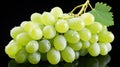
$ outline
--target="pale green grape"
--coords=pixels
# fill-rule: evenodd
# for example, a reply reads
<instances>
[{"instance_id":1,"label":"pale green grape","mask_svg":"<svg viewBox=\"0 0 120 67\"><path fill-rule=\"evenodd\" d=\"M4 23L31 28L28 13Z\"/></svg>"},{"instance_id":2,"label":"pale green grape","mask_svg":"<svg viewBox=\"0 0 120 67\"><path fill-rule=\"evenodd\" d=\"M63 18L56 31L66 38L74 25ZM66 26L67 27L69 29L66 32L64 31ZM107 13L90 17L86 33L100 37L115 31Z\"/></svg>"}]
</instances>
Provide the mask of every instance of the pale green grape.
<instances>
[{"instance_id":1,"label":"pale green grape","mask_svg":"<svg viewBox=\"0 0 120 67\"><path fill-rule=\"evenodd\" d=\"M77 31L73 30L68 30L64 35L66 39L69 43L75 43L79 42L80 38L80 37Z\"/></svg>"},{"instance_id":2,"label":"pale green grape","mask_svg":"<svg viewBox=\"0 0 120 67\"><path fill-rule=\"evenodd\" d=\"M77 60L78 59L80 55L79 51L75 51L75 59Z\"/></svg>"},{"instance_id":3,"label":"pale green grape","mask_svg":"<svg viewBox=\"0 0 120 67\"><path fill-rule=\"evenodd\" d=\"M99 43L100 49L100 54L103 55L107 55L108 54L108 50L106 44L104 43Z\"/></svg>"},{"instance_id":4,"label":"pale green grape","mask_svg":"<svg viewBox=\"0 0 120 67\"><path fill-rule=\"evenodd\" d=\"M93 15L90 13L85 13L81 15L81 17L83 20L86 26L87 25L92 25L90 24L94 23L95 19Z\"/></svg>"},{"instance_id":5,"label":"pale green grape","mask_svg":"<svg viewBox=\"0 0 120 67\"><path fill-rule=\"evenodd\" d=\"M90 44L90 42L88 41L82 41L82 49L86 49L89 48Z\"/></svg>"},{"instance_id":6,"label":"pale green grape","mask_svg":"<svg viewBox=\"0 0 120 67\"><path fill-rule=\"evenodd\" d=\"M35 28L31 29L28 33L32 39L36 40L40 40L41 39L43 34L41 29L39 28Z\"/></svg>"},{"instance_id":7,"label":"pale green grape","mask_svg":"<svg viewBox=\"0 0 120 67\"><path fill-rule=\"evenodd\" d=\"M48 25L44 27L43 30L43 34L44 38L49 39L53 39L51 38L55 37L56 33L56 31L53 26Z\"/></svg>"},{"instance_id":8,"label":"pale green grape","mask_svg":"<svg viewBox=\"0 0 120 67\"><path fill-rule=\"evenodd\" d=\"M10 34L13 39L16 39L16 36L21 33L24 32L23 28L19 26L15 26L17 27L13 27L10 31Z\"/></svg>"},{"instance_id":9,"label":"pale green grape","mask_svg":"<svg viewBox=\"0 0 120 67\"><path fill-rule=\"evenodd\" d=\"M91 32L86 28L84 28L80 31L78 31L79 35L81 39L81 40L86 41L90 40L91 36Z\"/></svg>"},{"instance_id":10,"label":"pale green grape","mask_svg":"<svg viewBox=\"0 0 120 67\"><path fill-rule=\"evenodd\" d=\"M102 25L102 28L101 32L104 31L108 31L108 29L106 25Z\"/></svg>"},{"instance_id":11,"label":"pale green grape","mask_svg":"<svg viewBox=\"0 0 120 67\"><path fill-rule=\"evenodd\" d=\"M58 64L60 61L61 55L60 57L60 52L54 48L51 48L51 50L47 52L47 58L49 62L49 63L54 64Z\"/></svg>"},{"instance_id":12,"label":"pale green grape","mask_svg":"<svg viewBox=\"0 0 120 67\"><path fill-rule=\"evenodd\" d=\"M64 50L61 51L61 54L64 61L68 63L72 63L75 59L75 53L73 49L71 47L67 46Z\"/></svg>"},{"instance_id":13,"label":"pale green grape","mask_svg":"<svg viewBox=\"0 0 120 67\"><path fill-rule=\"evenodd\" d=\"M79 52L80 56L84 56L88 54L88 53L87 49L81 49Z\"/></svg>"},{"instance_id":14,"label":"pale green grape","mask_svg":"<svg viewBox=\"0 0 120 67\"><path fill-rule=\"evenodd\" d=\"M35 52L39 49L39 45L37 41L33 40L31 42L30 40L26 46L25 45L26 52L30 53L34 53Z\"/></svg>"},{"instance_id":15,"label":"pale green grape","mask_svg":"<svg viewBox=\"0 0 120 67\"><path fill-rule=\"evenodd\" d=\"M67 13L63 13L62 17L59 18L64 19L66 19L67 20L74 17L75 16L70 15Z\"/></svg>"},{"instance_id":16,"label":"pale green grape","mask_svg":"<svg viewBox=\"0 0 120 67\"><path fill-rule=\"evenodd\" d=\"M39 50L41 53L45 53L49 51L51 47L51 42L50 44L49 40L43 40L39 41Z\"/></svg>"},{"instance_id":17,"label":"pale green grape","mask_svg":"<svg viewBox=\"0 0 120 67\"><path fill-rule=\"evenodd\" d=\"M52 13L47 12L43 12L43 14L41 16L41 22L45 25L54 25L56 21L56 20L54 16L55 15L50 14Z\"/></svg>"},{"instance_id":18,"label":"pale green grape","mask_svg":"<svg viewBox=\"0 0 120 67\"><path fill-rule=\"evenodd\" d=\"M62 16L63 14L63 12L61 8L59 7L55 7L51 9L50 13L54 15L56 19Z\"/></svg>"},{"instance_id":19,"label":"pale green grape","mask_svg":"<svg viewBox=\"0 0 120 67\"><path fill-rule=\"evenodd\" d=\"M77 51L81 49L82 48L82 44L79 40L79 42L73 44L69 44L69 45L73 50Z\"/></svg>"},{"instance_id":20,"label":"pale green grape","mask_svg":"<svg viewBox=\"0 0 120 67\"><path fill-rule=\"evenodd\" d=\"M27 32L28 32L32 31L30 30L34 28L39 28L39 25L36 23L34 23L30 21L23 21L20 26Z\"/></svg>"},{"instance_id":21,"label":"pale green grape","mask_svg":"<svg viewBox=\"0 0 120 67\"><path fill-rule=\"evenodd\" d=\"M41 24L42 24L41 21L41 14L36 12L34 13L30 16L31 21L34 22Z\"/></svg>"},{"instance_id":22,"label":"pale green grape","mask_svg":"<svg viewBox=\"0 0 120 67\"><path fill-rule=\"evenodd\" d=\"M65 37L62 35L57 35L54 39L53 43L55 48L58 50L62 50L66 48L65 47L67 46L67 43Z\"/></svg>"},{"instance_id":23,"label":"pale green grape","mask_svg":"<svg viewBox=\"0 0 120 67\"><path fill-rule=\"evenodd\" d=\"M114 36L112 32L108 31L104 31L98 34L99 40L101 42L107 43L112 42L113 42L114 38Z\"/></svg>"},{"instance_id":24,"label":"pale green grape","mask_svg":"<svg viewBox=\"0 0 120 67\"><path fill-rule=\"evenodd\" d=\"M8 54L9 57L11 58L15 58L16 53L21 49L21 47L17 45L17 43L13 40L11 40L5 47L5 53Z\"/></svg>"},{"instance_id":25,"label":"pale green grape","mask_svg":"<svg viewBox=\"0 0 120 67\"><path fill-rule=\"evenodd\" d=\"M112 45L109 43L107 43L105 44L108 50L109 53L112 49Z\"/></svg>"},{"instance_id":26,"label":"pale green grape","mask_svg":"<svg viewBox=\"0 0 120 67\"><path fill-rule=\"evenodd\" d=\"M18 52L17 53L15 57L15 61L19 63L23 63L26 62L27 58L27 53L24 48L22 49Z\"/></svg>"},{"instance_id":27,"label":"pale green grape","mask_svg":"<svg viewBox=\"0 0 120 67\"><path fill-rule=\"evenodd\" d=\"M64 33L68 31L69 27L69 26L66 20L60 19L62 20L58 20L55 25L55 27L56 31L60 33Z\"/></svg>"},{"instance_id":28,"label":"pale green grape","mask_svg":"<svg viewBox=\"0 0 120 67\"><path fill-rule=\"evenodd\" d=\"M26 32L21 32L23 33L18 34L16 38L16 43L17 41L18 45L24 46L31 40L32 40L30 37Z\"/></svg>"},{"instance_id":29,"label":"pale green grape","mask_svg":"<svg viewBox=\"0 0 120 67\"><path fill-rule=\"evenodd\" d=\"M98 44L99 43L93 43L93 45L92 43L88 49L88 51L91 56L98 56L100 53L100 48Z\"/></svg>"},{"instance_id":30,"label":"pale green grape","mask_svg":"<svg viewBox=\"0 0 120 67\"><path fill-rule=\"evenodd\" d=\"M31 64L35 64L39 63L39 62L41 58L41 57L40 53L36 52L28 55L28 60Z\"/></svg>"},{"instance_id":31,"label":"pale green grape","mask_svg":"<svg viewBox=\"0 0 120 67\"><path fill-rule=\"evenodd\" d=\"M74 30L79 31L84 28L85 25L83 21L80 17L75 18L69 19L69 25L70 29Z\"/></svg>"},{"instance_id":32,"label":"pale green grape","mask_svg":"<svg viewBox=\"0 0 120 67\"><path fill-rule=\"evenodd\" d=\"M102 25L98 22L95 22L90 25L86 27L91 31L91 33L95 34L99 33L102 29Z\"/></svg>"},{"instance_id":33,"label":"pale green grape","mask_svg":"<svg viewBox=\"0 0 120 67\"><path fill-rule=\"evenodd\" d=\"M92 43L94 43L98 41L98 35L96 34L92 34L92 36L90 40L88 40Z\"/></svg>"}]
</instances>

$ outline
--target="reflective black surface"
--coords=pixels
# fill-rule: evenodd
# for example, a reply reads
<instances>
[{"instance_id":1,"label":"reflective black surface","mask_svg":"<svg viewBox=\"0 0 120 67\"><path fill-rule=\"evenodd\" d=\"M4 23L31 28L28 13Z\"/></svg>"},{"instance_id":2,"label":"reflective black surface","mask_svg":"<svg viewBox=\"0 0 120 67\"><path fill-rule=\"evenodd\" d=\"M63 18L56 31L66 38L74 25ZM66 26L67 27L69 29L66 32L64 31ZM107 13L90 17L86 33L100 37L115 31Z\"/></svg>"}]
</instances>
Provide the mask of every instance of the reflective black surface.
<instances>
[{"instance_id":1,"label":"reflective black surface","mask_svg":"<svg viewBox=\"0 0 120 67\"><path fill-rule=\"evenodd\" d=\"M120 24L120 4L119 0L90 0L93 7L96 2L102 2L106 3L112 7L111 12L112 10L114 17L113 15L115 25L110 27L109 28L110 32L111 30L115 36L115 39L113 43L112 41L112 47L113 47L111 52L107 56L111 57L110 58L109 60L105 60L101 59L106 57L99 58L101 57L91 58L93 57L80 57L79 60L76 61L70 64L62 62L60 64L53 66L51 65L47 62L40 62L40 63L36 65L32 65L28 63L22 64L18 64L13 60L12 60L5 54L4 49L4 48L8 43L11 39L10 34L9 35L11 28L13 28L15 26L19 26L22 21L30 20L30 15L35 12L39 12L42 13L44 11L50 11L52 7L58 6L62 8L65 13L67 13L71 11L74 7L81 4L85 2L85 0L22 0L14 0L16 1L10 0L1 0L0 3L0 67L46 67L44 66L49 67L92 67L91 64L94 67L100 67L101 64L104 67L104 65L107 65L106 67L115 67L120 67L120 61L119 63L120 57Z\"/></svg>"},{"instance_id":2,"label":"reflective black surface","mask_svg":"<svg viewBox=\"0 0 120 67\"><path fill-rule=\"evenodd\" d=\"M28 62L22 64L18 64L15 60L10 60L8 64L8 67L107 67L109 63L111 60L111 59L110 55L105 55L107 56L99 56L95 57L87 56L81 57L77 60L76 60L72 63L60 62L59 64L55 65L51 65L49 62L45 61L44 62L42 61L38 64L32 65L34 64L31 64Z\"/></svg>"}]
</instances>

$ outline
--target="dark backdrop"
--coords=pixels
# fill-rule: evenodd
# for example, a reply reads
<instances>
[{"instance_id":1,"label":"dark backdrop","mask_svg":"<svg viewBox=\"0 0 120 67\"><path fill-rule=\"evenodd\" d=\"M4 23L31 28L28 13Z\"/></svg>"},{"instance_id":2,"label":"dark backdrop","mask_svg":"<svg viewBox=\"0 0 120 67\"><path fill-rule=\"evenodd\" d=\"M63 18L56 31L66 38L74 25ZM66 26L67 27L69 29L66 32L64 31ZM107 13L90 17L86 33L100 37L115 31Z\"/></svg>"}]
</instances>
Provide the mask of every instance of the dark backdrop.
<instances>
[{"instance_id":1,"label":"dark backdrop","mask_svg":"<svg viewBox=\"0 0 120 67\"><path fill-rule=\"evenodd\" d=\"M30 15L35 12L39 12L42 13L44 11L50 11L52 7L58 6L62 8L65 13L67 13L71 11L74 7L81 4L85 2L85 0L22 0L24 1L20 0L18 0L12 1L14 0L6 1L8 0L4 0L0 2L0 67L6 67L9 61L10 61L10 57L9 59L8 56L4 53L4 49L5 47L11 39L10 34L9 34L12 27L20 25L21 22L26 20L30 20ZM109 30L110 30L114 33L115 37L115 39L113 43L112 44L113 48L111 52L109 53L111 57L111 60L109 64L110 67L115 67L115 66L119 67L119 62L120 56L119 58L120 50L120 25L119 27L120 19L119 21L120 17L120 5L119 0L91 0L91 4L92 4L94 8L94 4L97 2L102 2L106 3L112 7L112 10L111 10L113 13L114 21L115 25L110 27L109 26Z\"/></svg>"}]
</instances>

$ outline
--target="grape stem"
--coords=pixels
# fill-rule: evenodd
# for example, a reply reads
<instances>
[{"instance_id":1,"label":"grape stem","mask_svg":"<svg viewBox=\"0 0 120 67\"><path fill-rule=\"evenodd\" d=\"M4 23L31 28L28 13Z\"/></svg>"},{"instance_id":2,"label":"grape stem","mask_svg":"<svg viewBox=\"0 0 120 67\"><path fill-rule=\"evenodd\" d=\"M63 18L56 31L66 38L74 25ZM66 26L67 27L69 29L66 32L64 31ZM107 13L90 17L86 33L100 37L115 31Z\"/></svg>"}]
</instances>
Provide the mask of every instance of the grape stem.
<instances>
[{"instance_id":1,"label":"grape stem","mask_svg":"<svg viewBox=\"0 0 120 67\"><path fill-rule=\"evenodd\" d=\"M93 9L91 5L89 0L87 0L85 3L77 6L70 12L70 14L74 14L73 13L76 9L81 8L81 9L77 14L77 16L79 16L84 12L85 13L88 6L90 6L91 9Z\"/></svg>"}]
</instances>

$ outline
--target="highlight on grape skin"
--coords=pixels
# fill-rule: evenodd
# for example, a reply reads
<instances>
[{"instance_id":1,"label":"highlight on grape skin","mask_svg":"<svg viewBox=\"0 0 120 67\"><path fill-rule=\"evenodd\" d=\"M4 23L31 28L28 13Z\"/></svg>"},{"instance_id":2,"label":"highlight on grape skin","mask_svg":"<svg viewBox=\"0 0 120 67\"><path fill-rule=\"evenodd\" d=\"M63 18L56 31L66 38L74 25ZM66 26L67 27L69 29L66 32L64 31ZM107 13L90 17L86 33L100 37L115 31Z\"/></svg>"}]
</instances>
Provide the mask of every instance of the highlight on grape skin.
<instances>
[{"instance_id":1,"label":"highlight on grape skin","mask_svg":"<svg viewBox=\"0 0 120 67\"><path fill-rule=\"evenodd\" d=\"M10 30L10 35L12 39L5 47L5 52L11 59L15 59L15 61L19 63L23 63L27 61L31 63L32 64L36 64L43 60L42 59L46 58L46 62L47 60L49 63L54 65L59 63L60 62L64 61L67 63L71 63L76 60L81 56L84 56L88 54L94 57L101 55L105 56L106 55L112 50L112 45L110 44L114 41L114 37L115 38L113 33L106 28L108 27L104 25L95 20L95 16L91 13L89 12L83 13L77 17L73 15L62 12L64 11L59 7L53 7L50 12L36 13L31 14L30 19L29 21L25 21L21 22L20 26L16 26ZM45 54L45 58L44 56Z\"/></svg>"}]
</instances>

